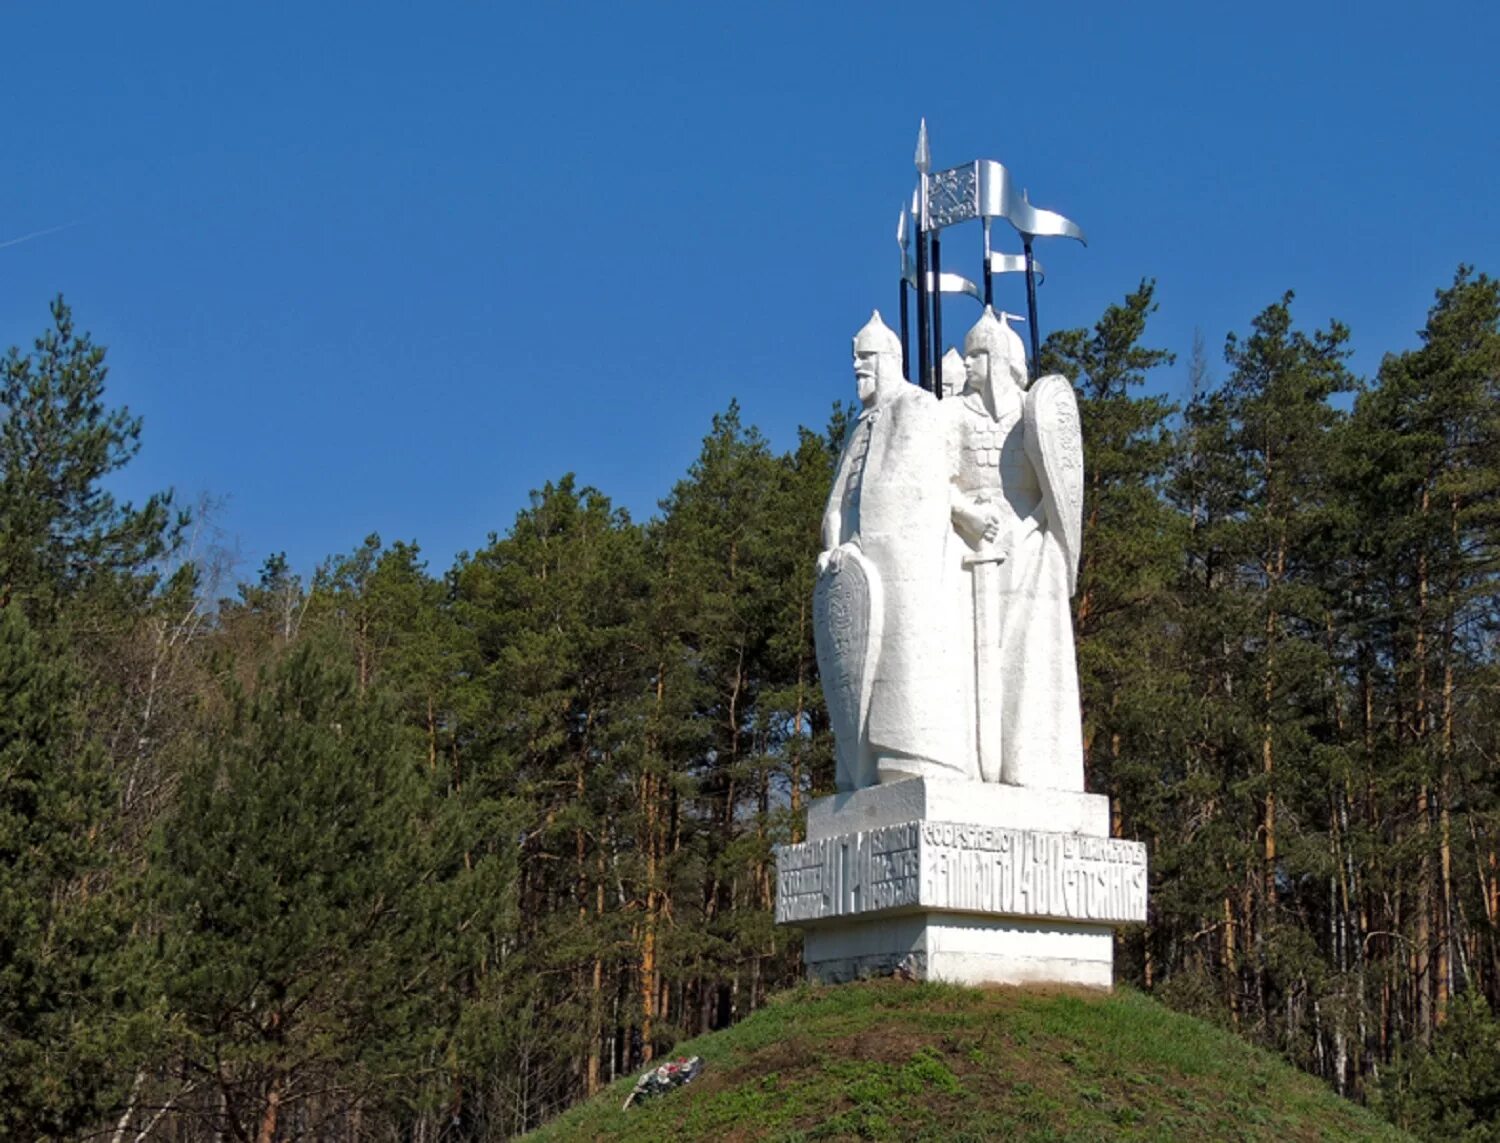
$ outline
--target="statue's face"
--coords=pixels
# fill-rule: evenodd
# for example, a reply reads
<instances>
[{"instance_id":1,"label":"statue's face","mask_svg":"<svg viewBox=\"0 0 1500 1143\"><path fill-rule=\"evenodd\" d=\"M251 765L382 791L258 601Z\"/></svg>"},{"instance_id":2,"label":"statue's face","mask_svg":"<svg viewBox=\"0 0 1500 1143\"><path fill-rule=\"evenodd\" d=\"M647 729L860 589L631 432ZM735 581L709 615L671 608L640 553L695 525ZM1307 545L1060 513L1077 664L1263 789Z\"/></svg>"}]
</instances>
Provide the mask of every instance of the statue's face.
<instances>
[{"instance_id":1,"label":"statue's face","mask_svg":"<svg viewBox=\"0 0 1500 1143\"><path fill-rule=\"evenodd\" d=\"M899 355L875 351L855 353L854 368L859 399L864 407L868 408L881 403L891 397L901 382L901 359Z\"/></svg>"},{"instance_id":2,"label":"statue's face","mask_svg":"<svg viewBox=\"0 0 1500 1143\"><path fill-rule=\"evenodd\" d=\"M873 352L861 352L855 354L853 363L856 381L858 398L863 406L868 408L874 403L877 395L880 376L880 354Z\"/></svg>"},{"instance_id":3,"label":"statue's face","mask_svg":"<svg viewBox=\"0 0 1500 1143\"><path fill-rule=\"evenodd\" d=\"M964 360L967 383L968 388L975 391L982 391L988 382L990 373L990 355L986 349L977 349L967 353Z\"/></svg>"}]
</instances>

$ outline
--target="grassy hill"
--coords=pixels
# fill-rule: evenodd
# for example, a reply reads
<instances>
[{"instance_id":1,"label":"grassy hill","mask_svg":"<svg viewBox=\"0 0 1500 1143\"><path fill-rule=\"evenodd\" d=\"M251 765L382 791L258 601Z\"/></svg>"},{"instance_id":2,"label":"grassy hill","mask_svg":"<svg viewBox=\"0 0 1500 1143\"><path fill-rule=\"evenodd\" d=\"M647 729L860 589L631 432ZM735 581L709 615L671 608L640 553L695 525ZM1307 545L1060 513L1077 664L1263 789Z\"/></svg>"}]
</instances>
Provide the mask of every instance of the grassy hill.
<instances>
[{"instance_id":1,"label":"grassy hill","mask_svg":"<svg viewBox=\"0 0 1500 1143\"><path fill-rule=\"evenodd\" d=\"M633 1079L620 1082L529 1137L536 1141L710 1139L720 1143L741 1140L885 1139L974 1140L1394 1140L1408 1138L1280 1060L1204 1022L1179 1014L1132 990L1108 996L1058 990L972 989L888 980L834 988L803 987L788 993L735 1027L682 1044L673 1054L702 1055L706 1070L695 1083L622 1112Z\"/></svg>"}]
</instances>

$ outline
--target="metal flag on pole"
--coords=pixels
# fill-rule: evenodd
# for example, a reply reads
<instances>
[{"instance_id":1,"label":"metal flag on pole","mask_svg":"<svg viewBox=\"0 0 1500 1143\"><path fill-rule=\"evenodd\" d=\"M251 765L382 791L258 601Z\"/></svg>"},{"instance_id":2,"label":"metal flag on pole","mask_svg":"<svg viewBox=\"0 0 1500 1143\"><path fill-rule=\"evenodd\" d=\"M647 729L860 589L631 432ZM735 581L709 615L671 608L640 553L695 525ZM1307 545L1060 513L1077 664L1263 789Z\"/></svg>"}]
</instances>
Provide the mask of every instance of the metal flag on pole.
<instances>
[{"instance_id":1,"label":"metal flag on pole","mask_svg":"<svg viewBox=\"0 0 1500 1143\"><path fill-rule=\"evenodd\" d=\"M951 271L944 271L938 276L929 270L926 276L928 294L939 290L946 294L965 294L978 301L981 297L981 288L971 280ZM907 283L911 288L915 288L916 280L915 272L908 262Z\"/></svg>"},{"instance_id":2,"label":"metal flag on pole","mask_svg":"<svg viewBox=\"0 0 1500 1143\"><path fill-rule=\"evenodd\" d=\"M958 273L928 269L925 276L925 289L929 295L935 292L950 294L966 294L978 301L981 296L980 286ZM918 281L916 270L909 250L902 248L902 282L907 290L916 290ZM906 335L906 317L903 313L902 337L904 342ZM898 228L898 240L903 231ZM1019 263L1015 268L1020 269Z\"/></svg>"},{"instance_id":3,"label":"metal flag on pole","mask_svg":"<svg viewBox=\"0 0 1500 1143\"><path fill-rule=\"evenodd\" d=\"M929 325L928 284L928 177L931 165L925 118L920 123L915 158L915 165L919 175L918 198L918 210L916 216L916 267L918 366L919 376L913 379L925 389L931 390Z\"/></svg>"},{"instance_id":4,"label":"metal flag on pole","mask_svg":"<svg viewBox=\"0 0 1500 1143\"><path fill-rule=\"evenodd\" d=\"M1025 256L1009 254L991 249L991 219L986 216L983 220L983 287L982 304L993 307L993 275L1007 273L1024 273L1027 268ZM1038 284L1045 280L1045 272L1040 263L1033 261Z\"/></svg>"},{"instance_id":5,"label":"metal flag on pole","mask_svg":"<svg viewBox=\"0 0 1500 1143\"><path fill-rule=\"evenodd\" d=\"M956 167L928 173L928 222L932 228L939 229L976 218L1005 218L1018 232L1036 237L1069 237L1086 244L1084 232L1078 225L1059 213L1033 206L1024 192L1017 191L1011 174L1004 165L992 160L979 160Z\"/></svg>"},{"instance_id":6,"label":"metal flag on pole","mask_svg":"<svg viewBox=\"0 0 1500 1143\"><path fill-rule=\"evenodd\" d=\"M1040 337L1036 309L1037 264L1033 254L1033 240L1038 237L1070 237L1087 245L1083 229L1060 213L1032 206L1024 189L1017 193L1012 176L1003 165L990 159L925 174L923 184L927 223L935 237L944 227L977 218L984 220L984 245L985 295L992 299L991 275L996 269L989 233L990 220L998 216L1010 223L1023 240L1022 268L1026 274L1031 344L1030 375L1037 376Z\"/></svg>"},{"instance_id":7,"label":"metal flag on pole","mask_svg":"<svg viewBox=\"0 0 1500 1143\"><path fill-rule=\"evenodd\" d=\"M1026 275L1027 309L1030 339L1029 380L1035 380L1039 373L1040 335L1035 289L1046 277L1034 254L1034 240L1039 237L1068 237L1087 245L1082 227L1058 212L1032 206L1025 190L1017 190L1013 177L1004 165L993 160L978 160L934 173L925 118L920 121L915 157L919 179L910 211L916 243L914 264L908 252L908 218L904 209L898 223L897 238L902 260L900 303L903 368L910 379L941 398L942 302L944 293L966 293L990 307L994 302L993 275L1020 271ZM982 288L962 276L942 271L941 232L945 227L978 218L983 224ZM1022 239L1022 254L1014 255L992 250L992 219L1004 218ZM908 288L917 296L916 376L912 376L912 354L909 344Z\"/></svg>"},{"instance_id":8,"label":"metal flag on pole","mask_svg":"<svg viewBox=\"0 0 1500 1143\"><path fill-rule=\"evenodd\" d=\"M994 251L989 254L989 267L992 273L996 274L1016 272L1024 272L1026 267L1024 254L1016 255ZM1045 281L1046 274L1041 262L1033 259L1033 266L1038 286Z\"/></svg>"}]
</instances>

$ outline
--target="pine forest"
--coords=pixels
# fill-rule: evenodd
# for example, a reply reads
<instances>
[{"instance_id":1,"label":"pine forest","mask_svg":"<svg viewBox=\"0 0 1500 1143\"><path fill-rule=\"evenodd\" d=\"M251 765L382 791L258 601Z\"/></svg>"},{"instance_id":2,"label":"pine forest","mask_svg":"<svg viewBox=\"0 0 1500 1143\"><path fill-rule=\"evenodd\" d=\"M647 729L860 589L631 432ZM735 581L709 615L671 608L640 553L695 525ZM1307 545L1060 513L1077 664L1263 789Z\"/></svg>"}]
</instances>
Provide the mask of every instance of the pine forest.
<instances>
[{"instance_id":1,"label":"pine forest","mask_svg":"<svg viewBox=\"0 0 1500 1143\"><path fill-rule=\"evenodd\" d=\"M150 442L149 429L108 393L106 355L59 298L35 343L0 358L0 1138L61 1140L502 1139L521 1134L697 1033L730 1025L800 978L799 937L772 924L775 843L798 839L806 802L833 789L833 751L813 650L811 603L821 512L852 404L808 411L816 422L781 452L731 406L713 418L696 459L646 521L560 471L513 520L446 568L429 568L415 538L367 541L303 577L278 555L239 583L215 534L213 505L111 497L109 478ZM1150 920L1118 938L1121 980L1280 1053L1336 1090L1426 1137L1500 1138L1500 383L1500 282L1463 266L1435 295L1415 348L1387 354L1372 378L1351 373L1349 328L1309 324L1289 292L1216 341L1158 347L1149 279L1085 327L1048 335L1041 370L1068 374L1080 395L1088 463L1082 565L1075 605L1089 789L1113 798L1115 833L1149 846Z\"/></svg>"}]
</instances>

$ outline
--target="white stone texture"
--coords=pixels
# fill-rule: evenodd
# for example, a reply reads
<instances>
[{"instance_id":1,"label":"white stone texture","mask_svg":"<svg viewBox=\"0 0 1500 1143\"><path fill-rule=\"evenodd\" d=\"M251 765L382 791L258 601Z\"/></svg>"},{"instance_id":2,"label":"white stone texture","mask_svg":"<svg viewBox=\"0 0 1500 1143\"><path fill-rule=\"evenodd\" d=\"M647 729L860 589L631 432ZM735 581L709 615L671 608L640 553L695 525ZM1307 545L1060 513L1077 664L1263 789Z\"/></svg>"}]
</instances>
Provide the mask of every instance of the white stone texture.
<instances>
[{"instance_id":1,"label":"white stone texture","mask_svg":"<svg viewBox=\"0 0 1500 1143\"><path fill-rule=\"evenodd\" d=\"M901 343L876 314L854 339L854 367L862 410L848 433L825 512L813 612L818 664L838 748L837 795L813 801L807 812L807 842L778 847L777 922L802 926L808 974L827 982L890 972L969 983L1055 982L1107 987L1112 983L1112 927L1146 919L1147 870L1144 845L1110 837L1108 799L1084 793L1079 697L1070 602L1077 570L1084 468L1076 400L1065 377L1047 377L1026 390L1024 350L1017 335L988 309L966 339L962 393L952 353L944 357L942 402L901 376Z\"/></svg>"},{"instance_id":2,"label":"white stone texture","mask_svg":"<svg viewBox=\"0 0 1500 1143\"><path fill-rule=\"evenodd\" d=\"M830 982L901 971L917 977L974 984L1048 982L1108 987L1112 979L1112 927L1146 919L1147 855L1141 843L1108 837L1108 799L1098 795L962 781L914 779L814 800L808 811L808 841L776 848L778 874L776 921L804 929L804 960L811 978Z\"/></svg>"},{"instance_id":3,"label":"white stone texture","mask_svg":"<svg viewBox=\"0 0 1500 1143\"><path fill-rule=\"evenodd\" d=\"M899 341L876 314L855 339L855 369L862 409L847 438L824 515L818 594L835 599L849 595L822 582L832 577L848 578L841 568L845 555L857 551L865 578L874 581L881 615L866 625L880 637L869 640L862 654L853 651L858 632L838 629L841 615L858 617L859 606L814 608L820 671L839 677L859 676L835 689L833 704L849 693L863 696L855 716L831 711L836 725L854 723L864 732L852 749L840 743L838 785L842 789L860 788L880 780L927 774L964 774L961 757L962 714L946 668L952 643L942 598L949 510L947 490L935 476L943 471L945 452L944 426L934 396L906 382L901 374ZM826 664L842 659L842 665L831 672Z\"/></svg>"},{"instance_id":4,"label":"white stone texture","mask_svg":"<svg viewBox=\"0 0 1500 1143\"><path fill-rule=\"evenodd\" d=\"M813 928L805 931L803 957L810 978L827 984L903 972L916 978L971 985L998 984L1060 983L1107 989L1112 986L1112 932L1108 926L990 918L944 913L917 913Z\"/></svg>"},{"instance_id":5,"label":"white stone texture","mask_svg":"<svg viewBox=\"0 0 1500 1143\"><path fill-rule=\"evenodd\" d=\"M941 376L944 400L958 396L963 392L966 382L966 370L963 357L957 349L950 347L941 359Z\"/></svg>"},{"instance_id":6,"label":"white stone texture","mask_svg":"<svg viewBox=\"0 0 1500 1143\"><path fill-rule=\"evenodd\" d=\"M965 710L966 751L984 781L1078 791L1083 789L1081 719L1070 602L1071 572L1061 513L1074 510L1070 498L1049 495L1033 455L1067 454L1081 475L1081 449L1074 433L1027 446L1028 402L1043 392L1052 404L1072 396L1064 378L1047 378L1027 393L1024 353L1018 336L988 311L965 340L969 383L961 399L942 403L948 431L954 534L944 597L955 611L959 651L952 676Z\"/></svg>"},{"instance_id":7,"label":"white stone texture","mask_svg":"<svg viewBox=\"0 0 1500 1143\"><path fill-rule=\"evenodd\" d=\"M810 925L865 915L923 909L1015 917L1044 917L1083 922L1128 923L1146 920L1147 858L1142 843L1109 837L1051 830L1040 826L1001 825L972 813L959 821L927 818L868 827L847 813L821 823L820 835L801 843L777 847L777 922Z\"/></svg>"},{"instance_id":8,"label":"white stone texture","mask_svg":"<svg viewBox=\"0 0 1500 1143\"><path fill-rule=\"evenodd\" d=\"M883 785L812 800L807 809L807 840L813 840L913 821L977 821L993 827L1031 829L1105 837L1109 835L1109 804L1106 796L965 781L920 779Z\"/></svg>"},{"instance_id":9,"label":"white stone texture","mask_svg":"<svg viewBox=\"0 0 1500 1143\"><path fill-rule=\"evenodd\" d=\"M1081 517L1082 459L1076 403L1066 379L1050 376L1026 391L1024 349L1014 332L988 309L965 341L966 384L962 394L940 402L901 376L899 341L876 314L854 339L854 366L862 410L849 430L825 512L813 617L818 659L838 748L837 788L844 791L916 777L979 778L986 782L1074 791L1083 789L1081 721L1070 603ZM945 357L945 383L957 384L952 354Z\"/></svg>"}]
</instances>

